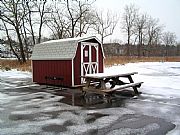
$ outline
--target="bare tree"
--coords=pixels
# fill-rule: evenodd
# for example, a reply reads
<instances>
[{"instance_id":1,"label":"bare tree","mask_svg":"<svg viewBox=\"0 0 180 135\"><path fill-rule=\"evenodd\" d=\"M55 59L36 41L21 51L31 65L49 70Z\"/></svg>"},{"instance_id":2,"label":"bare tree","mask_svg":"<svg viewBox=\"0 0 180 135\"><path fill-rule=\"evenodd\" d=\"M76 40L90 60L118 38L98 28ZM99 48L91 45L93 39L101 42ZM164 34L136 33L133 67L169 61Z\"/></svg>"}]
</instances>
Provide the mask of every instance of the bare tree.
<instances>
[{"instance_id":1,"label":"bare tree","mask_svg":"<svg viewBox=\"0 0 180 135\"><path fill-rule=\"evenodd\" d=\"M89 13L89 7L94 1L93 2L86 0L82 1L78 0L80 1L73 1L65 0L65 5L67 9L67 16L71 23L70 31L71 29L70 35L71 33L70 37L74 37L76 36L75 31L78 23L79 21L80 36L82 32L82 19L83 15L87 13L88 11ZM79 35L78 33L77 35Z\"/></svg>"},{"instance_id":2,"label":"bare tree","mask_svg":"<svg viewBox=\"0 0 180 135\"><path fill-rule=\"evenodd\" d=\"M51 13L50 17L47 18L46 23L46 24L51 31L52 31L53 35L53 39L62 39L68 37L69 37L69 29L70 25L69 20L68 22L63 13L63 11L65 9L59 9L59 6L58 8L54 8L56 9Z\"/></svg>"},{"instance_id":3,"label":"bare tree","mask_svg":"<svg viewBox=\"0 0 180 135\"><path fill-rule=\"evenodd\" d=\"M162 36L162 40L166 47L164 48L166 48L165 52L165 56L168 57L168 50L169 46L175 45L176 41L176 37L175 33L170 32L168 31L169 32L164 32Z\"/></svg>"},{"instance_id":4,"label":"bare tree","mask_svg":"<svg viewBox=\"0 0 180 135\"><path fill-rule=\"evenodd\" d=\"M125 6L124 11L123 17L122 20L122 26L123 24L122 28L127 35L127 55L128 57L130 53L129 50L129 46L131 43L130 44L131 37L134 33L134 25L138 10L135 6L136 5L132 5L132 4L128 6L128 5Z\"/></svg>"},{"instance_id":5,"label":"bare tree","mask_svg":"<svg viewBox=\"0 0 180 135\"><path fill-rule=\"evenodd\" d=\"M23 42L21 34L22 21L23 19L27 14L27 13L23 11L22 5L22 1L18 0L13 0L9 1L5 0L1 0L3 1L0 1L0 5L1 13L0 18L3 22L8 24L11 25L16 33L17 38L18 38L20 53L21 62L26 62L26 58L25 58Z\"/></svg>"},{"instance_id":6,"label":"bare tree","mask_svg":"<svg viewBox=\"0 0 180 135\"><path fill-rule=\"evenodd\" d=\"M32 37L32 42L34 46L36 44L35 37L35 31L34 31L32 18L33 14L32 16L34 5L35 7L35 3L30 1L26 1L23 5L25 9L26 7L26 9L28 13L29 14L25 17L27 18L23 18L26 19L27 23L28 24L30 28L28 29L27 29Z\"/></svg>"},{"instance_id":7,"label":"bare tree","mask_svg":"<svg viewBox=\"0 0 180 135\"><path fill-rule=\"evenodd\" d=\"M87 34L89 29L93 28L93 24L94 25L96 20L96 16L93 9L91 5L93 4L91 3L88 4L88 6L85 2L84 4L80 2L79 3L79 12L81 16L80 17L79 22L78 20L79 30L77 28L78 33L77 31L76 36L80 36L80 38L83 34ZM82 12L86 10L87 8L87 12L84 12L82 15Z\"/></svg>"},{"instance_id":8,"label":"bare tree","mask_svg":"<svg viewBox=\"0 0 180 135\"><path fill-rule=\"evenodd\" d=\"M160 44L161 37L163 28L163 26L159 24L159 19L155 19L150 16L149 15L147 22L146 36L145 39L146 37L146 42L147 46L148 56L150 56L151 52L153 55L154 51L152 50L152 46L153 46L157 45L156 46Z\"/></svg>"},{"instance_id":9,"label":"bare tree","mask_svg":"<svg viewBox=\"0 0 180 135\"><path fill-rule=\"evenodd\" d=\"M94 1L90 1L86 0L82 1L68 0L63 1L65 2L60 2L60 4L56 7L54 7L53 12L52 12L50 17L47 18L46 24L53 34L53 37L61 39L61 38L72 37L82 36L82 35L87 33L88 29L92 26L93 22L94 22L93 17L91 6L92 5Z\"/></svg>"},{"instance_id":10,"label":"bare tree","mask_svg":"<svg viewBox=\"0 0 180 135\"><path fill-rule=\"evenodd\" d=\"M177 43L176 56L180 56L180 42L178 43Z\"/></svg>"},{"instance_id":11,"label":"bare tree","mask_svg":"<svg viewBox=\"0 0 180 135\"><path fill-rule=\"evenodd\" d=\"M9 33L10 30L8 29L6 25L8 25L4 22L2 22L4 26L5 27L2 26L1 30L4 31L5 31L8 41L8 43L10 47L11 50L16 57L17 57L18 61L21 61L19 56L17 52L16 53L14 46L13 48L13 43Z\"/></svg>"},{"instance_id":12,"label":"bare tree","mask_svg":"<svg viewBox=\"0 0 180 135\"><path fill-rule=\"evenodd\" d=\"M143 39L145 35L145 31L147 27L147 15L145 14L138 14L135 20L134 29L134 31L136 35L138 38L138 48L137 46L138 52L138 57L142 56L141 55L141 50L142 48L141 47L143 43Z\"/></svg>"},{"instance_id":13,"label":"bare tree","mask_svg":"<svg viewBox=\"0 0 180 135\"><path fill-rule=\"evenodd\" d=\"M163 26L162 27L159 23L159 19L155 19L151 17L149 17L147 23L147 45L151 46L153 43L154 45L157 38L161 34Z\"/></svg>"},{"instance_id":14,"label":"bare tree","mask_svg":"<svg viewBox=\"0 0 180 135\"><path fill-rule=\"evenodd\" d=\"M9 1L7 0L4 0L0 1L0 6L1 14L0 19L5 23L4 27L7 24L11 26L14 30L16 34L18 41L19 45L20 55L21 62L26 62L26 58L25 53L27 54L27 59L28 57L28 43L27 41L28 35L31 35L33 40L33 44L35 44L35 29L36 29L37 29L37 25L32 26L34 25L32 24L39 24L39 28L36 31L37 32L38 31L38 43L42 42L41 41L42 34L42 28L45 21L45 14L49 11L48 6L46 6L47 1L46 0L42 1L38 1L20 0L13 0ZM34 17L34 20L32 20L33 17L31 16L37 16L38 12L39 14L39 21L38 19ZM34 15L31 14L34 13Z\"/></svg>"},{"instance_id":15,"label":"bare tree","mask_svg":"<svg viewBox=\"0 0 180 135\"><path fill-rule=\"evenodd\" d=\"M42 29L44 22L45 24L46 19L45 14L48 13L48 14L52 12L51 10L50 12L50 8L48 4L47 5L47 0L42 0L44 1L36 2L35 5L36 8L34 12L38 12L39 16L40 17L38 22L39 24L38 37L38 41L36 42L40 43L41 41L42 33Z\"/></svg>"},{"instance_id":16,"label":"bare tree","mask_svg":"<svg viewBox=\"0 0 180 135\"><path fill-rule=\"evenodd\" d=\"M108 10L106 14L105 15L103 11L99 12L96 12L96 22L94 26L94 30L98 32L97 33L101 35L101 41L103 45L104 39L105 38L113 34L115 28L119 20L119 17L117 15L113 14L109 11Z\"/></svg>"}]
</instances>

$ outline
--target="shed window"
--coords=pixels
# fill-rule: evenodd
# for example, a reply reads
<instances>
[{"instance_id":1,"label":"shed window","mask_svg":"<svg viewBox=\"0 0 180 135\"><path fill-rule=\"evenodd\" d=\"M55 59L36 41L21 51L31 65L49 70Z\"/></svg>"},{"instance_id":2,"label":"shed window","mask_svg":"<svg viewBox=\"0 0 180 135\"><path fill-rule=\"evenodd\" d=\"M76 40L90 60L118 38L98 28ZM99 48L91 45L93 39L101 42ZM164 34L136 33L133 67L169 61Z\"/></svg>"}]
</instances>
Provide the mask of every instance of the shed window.
<instances>
[{"instance_id":1,"label":"shed window","mask_svg":"<svg viewBox=\"0 0 180 135\"><path fill-rule=\"evenodd\" d=\"M85 57L88 57L88 50L85 50Z\"/></svg>"}]
</instances>

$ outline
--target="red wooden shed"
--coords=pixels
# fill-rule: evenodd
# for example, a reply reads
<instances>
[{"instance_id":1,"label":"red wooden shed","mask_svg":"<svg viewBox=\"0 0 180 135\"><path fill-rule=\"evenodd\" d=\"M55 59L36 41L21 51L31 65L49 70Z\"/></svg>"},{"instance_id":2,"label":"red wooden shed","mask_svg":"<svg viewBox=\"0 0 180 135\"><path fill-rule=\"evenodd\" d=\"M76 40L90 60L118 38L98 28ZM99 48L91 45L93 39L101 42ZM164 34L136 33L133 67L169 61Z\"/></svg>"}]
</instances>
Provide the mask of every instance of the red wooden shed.
<instances>
[{"instance_id":1,"label":"red wooden shed","mask_svg":"<svg viewBox=\"0 0 180 135\"><path fill-rule=\"evenodd\" d=\"M33 82L35 82L40 84L44 84L47 83L52 84L53 82L52 81L48 81L45 79L47 76L62 77L63 79L62 85L70 87L72 86L81 84L84 81L79 77L88 73L102 73L104 69L104 54L101 42L100 42L96 36L91 36L89 37L85 37L71 38L58 40L54 40L45 42L38 44L35 45L32 55L32 62ZM58 81L54 81L54 84L58 85Z\"/></svg>"}]
</instances>

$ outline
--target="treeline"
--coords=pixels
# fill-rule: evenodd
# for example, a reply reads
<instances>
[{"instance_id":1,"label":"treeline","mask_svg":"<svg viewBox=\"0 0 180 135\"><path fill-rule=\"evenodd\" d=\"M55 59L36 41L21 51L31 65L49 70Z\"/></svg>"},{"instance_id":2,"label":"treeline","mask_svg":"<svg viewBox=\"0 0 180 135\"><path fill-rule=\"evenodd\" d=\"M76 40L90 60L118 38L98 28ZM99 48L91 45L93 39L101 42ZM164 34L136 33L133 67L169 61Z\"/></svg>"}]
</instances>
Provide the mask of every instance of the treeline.
<instances>
[{"instance_id":1,"label":"treeline","mask_svg":"<svg viewBox=\"0 0 180 135\"><path fill-rule=\"evenodd\" d=\"M176 45L167 46L163 45L151 45L153 46L143 45L141 47L140 56L145 57L167 57L176 56L180 56L180 44L178 44ZM129 56L133 57L133 56L137 57L139 56L138 49L139 49L137 45L129 45L129 55L127 55L127 45L124 44L124 45L117 43L107 43L103 45L104 50L106 57L113 56Z\"/></svg>"},{"instance_id":2,"label":"treeline","mask_svg":"<svg viewBox=\"0 0 180 135\"><path fill-rule=\"evenodd\" d=\"M7 37L11 50L21 63L25 62L29 55L25 55L30 53L29 46L33 46L34 44L42 42L42 33L45 33L45 31L52 33L50 39L59 39L71 37L71 38L81 36L88 33L97 33L101 35L102 39L107 36L112 34L118 20L118 18L109 12L104 16L104 14L93 7L95 1L93 0L34 0L0 0L0 28L3 33ZM13 40L16 40L17 43L15 47L12 43Z\"/></svg>"},{"instance_id":3,"label":"treeline","mask_svg":"<svg viewBox=\"0 0 180 135\"><path fill-rule=\"evenodd\" d=\"M126 55L130 55L130 45L137 45L138 57L142 55L141 49L144 44L149 46L163 44L167 46L175 45L176 37L174 33L170 32L163 32L163 26L159 24L159 20L155 19L148 15L143 13L140 13L138 8L133 5L128 5L124 8L124 12L121 17L118 15L110 11L106 11L98 10L95 6L96 0L0 0L0 28L2 35L4 35L6 43L9 45L10 49L17 58L21 63L26 62L32 52L32 48L35 44L40 43L47 40L54 39L72 38L75 37L82 36L86 34L101 34L101 42L103 43L105 38L113 34L114 30L117 29L117 24L120 23L121 29L126 35L127 39L126 46ZM50 37L46 38L43 37L44 33L46 33L49 32Z\"/></svg>"},{"instance_id":4,"label":"treeline","mask_svg":"<svg viewBox=\"0 0 180 135\"><path fill-rule=\"evenodd\" d=\"M154 18L149 15L145 13L141 13L138 8L137 9L135 5L127 5L124 10L123 18L122 19L122 23L123 27L122 28L126 34L127 35L126 54L128 56L132 54L132 45L137 45L134 47L133 48L137 51L136 54L138 57L142 56L147 53L150 54L157 51L156 49L158 48L162 48L164 49L159 49L160 53L163 51L163 56L165 50L165 55L168 55L169 49L171 48L170 46L176 45L176 37L175 33L169 31L165 32L163 30L164 26L159 23L159 19ZM153 48L157 48L155 49L153 51ZM163 45L165 46L160 46Z\"/></svg>"}]
</instances>

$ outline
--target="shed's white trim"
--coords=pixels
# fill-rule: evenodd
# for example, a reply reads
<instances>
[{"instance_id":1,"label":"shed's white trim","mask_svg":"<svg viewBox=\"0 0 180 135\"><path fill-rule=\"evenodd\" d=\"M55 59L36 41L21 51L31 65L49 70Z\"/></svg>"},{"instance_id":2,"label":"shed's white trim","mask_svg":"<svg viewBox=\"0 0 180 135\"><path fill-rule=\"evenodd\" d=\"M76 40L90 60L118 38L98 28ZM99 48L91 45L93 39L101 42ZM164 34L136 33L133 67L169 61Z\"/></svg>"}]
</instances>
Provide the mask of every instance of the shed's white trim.
<instances>
[{"instance_id":1,"label":"shed's white trim","mask_svg":"<svg viewBox=\"0 0 180 135\"><path fill-rule=\"evenodd\" d=\"M99 47L98 46L94 47L96 48L96 53L97 53L96 58L97 64L98 62L97 67L97 73L99 73Z\"/></svg>"},{"instance_id":2,"label":"shed's white trim","mask_svg":"<svg viewBox=\"0 0 180 135\"><path fill-rule=\"evenodd\" d=\"M84 45L80 43L81 51L81 77L83 74L83 55ZM83 82L83 78L81 78L81 82Z\"/></svg>"},{"instance_id":3,"label":"shed's white trim","mask_svg":"<svg viewBox=\"0 0 180 135\"><path fill-rule=\"evenodd\" d=\"M98 53L99 44L97 43L85 42L81 42L81 76L82 76L86 74L98 73L99 71L99 56L98 58L99 52ZM84 62L84 49L87 45L88 47L89 56L89 60L88 62ZM95 55L96 55L96 59L94 63L92 60L92 47L94 47L96 52ZM83 77L82 79L81 77L81 83L85 82L84 81Z\"/></svg>"},{"instance_id":4,"label":"shed's white trim","mask_svg":"<svg viewBox=\"0 0 180 135\"><path fill-rule=\"evenodd\" d=\"M89 65L90 63L89 68L89 72L91 75L92 71L92 65L91 67L92 63L92 48L91 44L88 45L89 49Z\"/></svg>"},{"instance_id":5,"label":"shed's white trim","mask_svg":"<svg viewBox=\"0 0 180 135\"><path fill-rule=\"evenodd\" d=\"M31 59L31 67L32 73L31 71L32 75L32 82L34 82L33 77L34 79L33 74L33 63Z\"/></svg>"}]
</instances>

